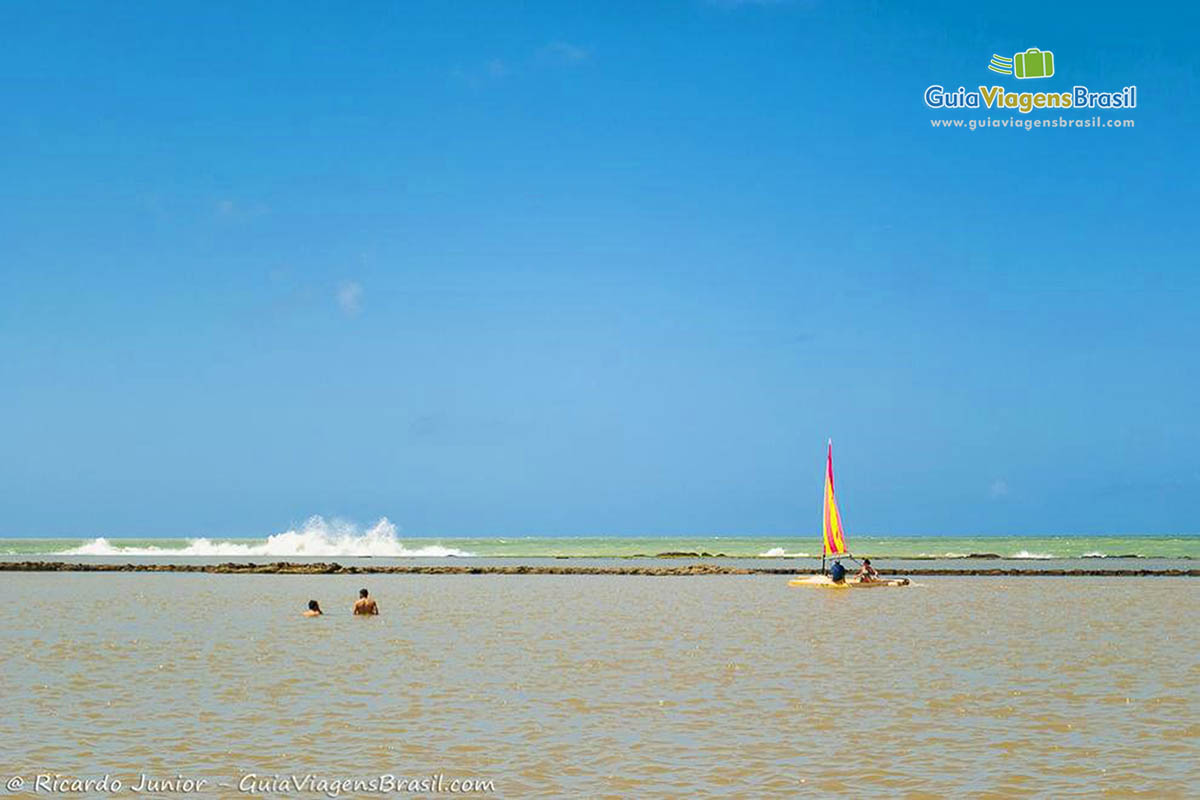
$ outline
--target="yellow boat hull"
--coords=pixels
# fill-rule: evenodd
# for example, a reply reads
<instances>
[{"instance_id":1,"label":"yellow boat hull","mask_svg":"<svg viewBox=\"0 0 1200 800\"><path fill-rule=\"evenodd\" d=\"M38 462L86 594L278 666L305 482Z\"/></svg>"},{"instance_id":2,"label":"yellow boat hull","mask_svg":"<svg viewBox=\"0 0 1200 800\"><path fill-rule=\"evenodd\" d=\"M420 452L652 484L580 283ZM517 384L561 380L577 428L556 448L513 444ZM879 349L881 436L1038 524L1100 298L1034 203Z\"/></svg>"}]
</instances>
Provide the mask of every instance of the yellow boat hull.
<instances>
[{"instance_id":1,"label":"yellow boat hull","mask_svg":"<svg viewBox=\"0 0 1200 800\"><path fill-rule=\"evenodd\" d=\"M844 582L836 583L826 575L810 575L795 578L789 581L789 586L796 587L810 587L834 589L863 589L906 586L911 582L906 578L882 579L864 582L855 577L847 578Z\"/></svg>"}]
</instances>

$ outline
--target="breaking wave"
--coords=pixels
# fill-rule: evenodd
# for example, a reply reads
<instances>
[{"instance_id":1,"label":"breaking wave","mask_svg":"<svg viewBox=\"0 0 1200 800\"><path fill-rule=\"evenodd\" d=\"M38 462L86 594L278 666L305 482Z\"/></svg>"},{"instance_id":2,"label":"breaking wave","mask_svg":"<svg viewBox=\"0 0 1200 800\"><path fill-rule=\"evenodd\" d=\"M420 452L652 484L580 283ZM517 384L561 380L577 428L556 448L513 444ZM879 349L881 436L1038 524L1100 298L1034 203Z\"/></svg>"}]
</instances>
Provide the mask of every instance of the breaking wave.
<instances>
[{"instance_id":1,"label":"breaking wave","mask_svg":"<svg viewBox=\"0 0 1200 800\"><path fill-rule=\"evenodd\" d=\"M264 542L242 542L213 540L208 538L187 539L183 547L138 546L115 545L102 536L80 546L63 551L63 555L115 556L195 556L242 557L246 556L297 557L384 557L401 558L424 557L470 557L475 554L458 549L436 545L409 548L397 538L395 525L383 517L368 530L362 532L354 525L312 516L297 530L289 530L269 536Z\"/></svg>"},{"instance_id":2,"label":"breaking wave","mask_svg":"<svg viewBox=\"0 0 1200 800\"><path fill-rule=\"evenodd\" d=\"M1057 557L1051 554L1041 553L1032 553L1026 550L1021 550L1010 557L1013 559L1052 559Z\"/></svg>"},{"instance_id":3,"label":"breaking wave","mask_svg":"<svg viewBox=\"0 0 1200 800\"><path fill-rule=\"evenodd\" d=\"M766 551L758 554L758 557L767 558L807 558L814 557L809 554L803 552L787 553L783 547L773 547Z\"/></svg>"}]
</instances>

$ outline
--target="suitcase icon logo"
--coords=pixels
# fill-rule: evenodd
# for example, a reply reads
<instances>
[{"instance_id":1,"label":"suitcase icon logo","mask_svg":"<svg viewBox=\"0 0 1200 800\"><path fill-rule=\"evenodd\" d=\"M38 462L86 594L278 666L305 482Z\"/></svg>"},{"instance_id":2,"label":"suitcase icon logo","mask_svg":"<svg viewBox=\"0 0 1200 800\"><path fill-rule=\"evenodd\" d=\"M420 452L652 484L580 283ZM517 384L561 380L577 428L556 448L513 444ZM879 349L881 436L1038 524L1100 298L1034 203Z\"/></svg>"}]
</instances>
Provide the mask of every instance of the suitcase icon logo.
<instances>
[{"instance_id":1,"label":"suitcase icon logo","mask_svg":"<svg viewBox=\"0 0 1200 800\"><path fill-rule=\"evenodd\" d=\"M1054 76L1054 57L1052 51L1043 51L1037 48L1030 48L1024 52L1015 54L1011 58L994 53L987 68L994 72L1007 75L1013 75L1019 79L1044 78Z\"/></svg>"},{"instance_id":2,"label":"suitcase icon logo","mask_svg":"<svg viewBox=\"0 0 1200 800\"><path fill-rule=\"evenodd\" d=\"M1014 54L1014 75L1019 79L1042 78L1054 76L1054 59L1052 51L1042 51L1036 48L1030 48L1023 53Z\"/></svg>"}]
</instances>

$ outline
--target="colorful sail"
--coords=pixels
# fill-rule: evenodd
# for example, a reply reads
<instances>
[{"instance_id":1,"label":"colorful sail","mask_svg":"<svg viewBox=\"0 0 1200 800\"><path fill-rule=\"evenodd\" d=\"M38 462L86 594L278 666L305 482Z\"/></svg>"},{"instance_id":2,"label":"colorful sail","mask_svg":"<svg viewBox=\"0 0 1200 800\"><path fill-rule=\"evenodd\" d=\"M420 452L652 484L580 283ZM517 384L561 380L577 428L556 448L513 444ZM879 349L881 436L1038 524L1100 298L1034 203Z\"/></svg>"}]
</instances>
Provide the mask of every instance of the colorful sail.
<instances>
[{"instance_id":1,"label":"colorful sail","mask_svg":"<svg viewBox=\"0 0 1200 800\"><path fill-rule=\"evenodd\" d=\"M831 439L828 446L827 465L824 492L823 535L824 556L828 556L845 554L846 550L840 516L835 498L832 461L832 445Z\"/></svg>"}]
</instances>

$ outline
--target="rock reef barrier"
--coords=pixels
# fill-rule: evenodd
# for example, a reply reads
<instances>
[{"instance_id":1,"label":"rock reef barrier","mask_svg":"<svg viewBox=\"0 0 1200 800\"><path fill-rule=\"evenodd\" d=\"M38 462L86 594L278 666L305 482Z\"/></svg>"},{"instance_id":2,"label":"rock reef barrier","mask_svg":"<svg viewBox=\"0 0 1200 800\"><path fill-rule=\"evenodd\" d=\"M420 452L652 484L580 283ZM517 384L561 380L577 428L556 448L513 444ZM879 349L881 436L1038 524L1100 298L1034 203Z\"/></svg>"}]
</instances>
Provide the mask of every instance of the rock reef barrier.
<instances>
[{"instance_id":1,"label":"rock reef barrier","mask_svg":"<svg viewBox=\"0 0 1200 800\"><path fill-rule=\"evenodd\" d=\"M647 576L762 575L796 575L811 574L812 570L776 567L736 567L709 563L666 566L429 565L384 565L348 566L333 562L298 563L294 562L195 564L163 563L87 563L52 561L23 561L19 562L0 562L0 572L202 573L207 574L349 575L370 574L443 575L616 575ZM914 568L910 569L880 569L880 574L887 576L975 576L1084 577L1200 577L1200 569L1087 569L955 568Z\"/></svg>"}]
</instances>

